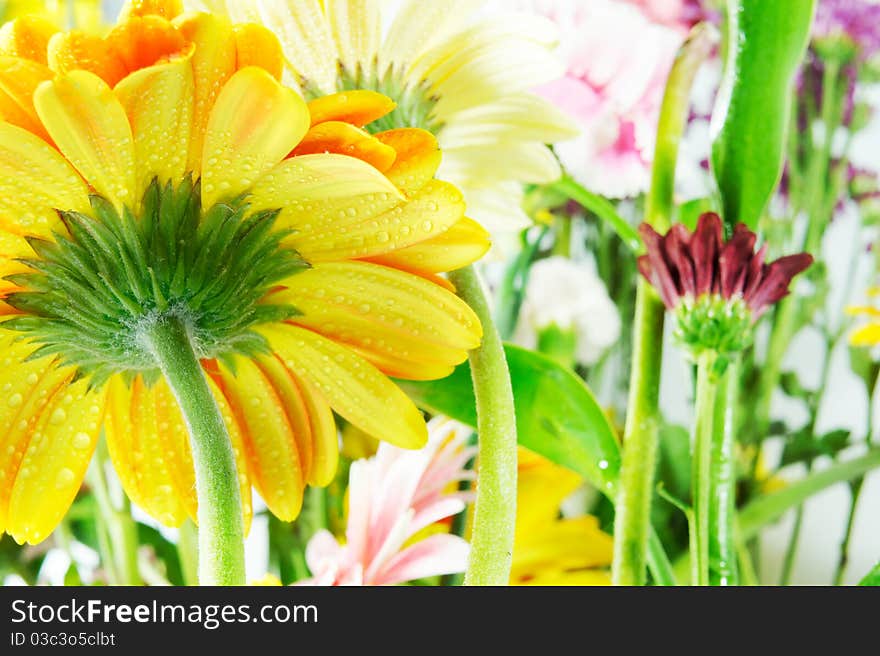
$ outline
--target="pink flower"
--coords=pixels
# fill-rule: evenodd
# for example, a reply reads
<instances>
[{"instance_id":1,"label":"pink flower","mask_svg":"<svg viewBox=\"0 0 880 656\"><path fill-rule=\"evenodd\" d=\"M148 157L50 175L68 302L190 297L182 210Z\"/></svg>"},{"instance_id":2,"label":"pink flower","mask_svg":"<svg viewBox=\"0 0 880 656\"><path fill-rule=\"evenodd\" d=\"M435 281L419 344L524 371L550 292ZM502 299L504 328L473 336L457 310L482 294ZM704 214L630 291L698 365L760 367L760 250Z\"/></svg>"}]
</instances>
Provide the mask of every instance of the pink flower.
<instances>
[{"instance_id":1,"label":"pink flower","mask_svg":"<svg viewBox=\"0 0 880 656\"><path fill-rule=\"evenodd\" d=\"M623 0L570 0L537 4L538 9L557 23L560 31L560 54L566 63L567 71L564 77L541 87L536 91L575 119L583 131L579 138L558 144L556 150L566 168L580 182L593 191L613 198L630 197L645 191L648 186L658 117L667 75L684 35L683 30L654 22L639 8Z\"/></svg>"},{"instance_id":2,"label":"pink flower","mask_svg":"<svg viewBox=\"0 0 880 656\"><path fill-rule=\"evenodd\" d=\"M713 13L704 8L702 0L623 0L639 7L652 21L682 29L686 31L698 22L709 16Z\"/></svg>"},{"instance_id":3,"label":"pink flower","mask_svg":"<svg viewBox=\"0 0 880 656\"><path fill-rule=\"evenodd\" d=\"M352 462L349 479L349 511L345 544L340 544L328 530L319 531L307 545L306 560L314 578L298 582L305 585L391 585L427 577L464 571L469 551L469 544L460 537L443 532L420 538L418 534L431 525L455 515L465 509L469 494L449 491L452 485L474 476L464 466L475 455L475 449L464 446L471 429L446 419L436 418L428 422L429 443L421 450L405 450L382 442L373 458Z\"/></svg>"}]
</instances>

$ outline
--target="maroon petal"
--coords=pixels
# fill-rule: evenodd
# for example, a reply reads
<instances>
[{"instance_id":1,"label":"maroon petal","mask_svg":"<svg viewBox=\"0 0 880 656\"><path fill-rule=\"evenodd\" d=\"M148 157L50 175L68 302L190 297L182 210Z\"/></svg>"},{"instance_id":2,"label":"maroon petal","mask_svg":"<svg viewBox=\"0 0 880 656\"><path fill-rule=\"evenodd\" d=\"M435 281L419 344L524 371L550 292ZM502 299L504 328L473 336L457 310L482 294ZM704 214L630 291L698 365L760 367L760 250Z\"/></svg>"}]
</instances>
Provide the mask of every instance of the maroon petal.
<instances>
[{"instance_id":1,"label":"maroon petal","mask_svg":"<svg viewBox=\"0 0 880 656\"><path fill-rule=\"evenodd\" d=\"M789 293L789 286L793 277L807 268L812 264L813 259L811 255L804 253L786 256L773 262L765 268L760 284L747 301L756 319L760 316L771 306Z\"/></svg>"},{"instance_id":2,"label":"maroon petal","mask_svg":"<svg viewBox=\"0 0 880 656\"><path fill-rule=\"evenodd\" d=\"M696 283L695 268L690 252L690 244L691 236L683 224L674 224L664 239L664 250L665 258L670 270L673 274L677 273L679 294L696 297Z\"/></svg>"},{"instance_id":3,"label":"maroon petal","mask_svg":"<svg viewBox=\"0 0 880 656\"><path fill-rule=\"evenodd\" d=\"M644 223L639 226L639 231L646 248L646 254L638 257L638 266L639 270L649 283L657 290L666 306L671 309L677 306L680 295L674 275L668 265L664 254L663 239L652 227Z\"/></svg>"},{"instance_id":4,"label":"maroon petal","mask_svg":"<svg viewBox=\"0 0 880 656\"><path fill-rule=\"evenodd\" d=\"M722 248L718 259L720 286L718 290L724 298L730 298L743 291L756 239L756 235L743 224L738 224L735 228L731 238Z\"/></svg>"},{"instance_id":5,"label":"maroon petal","mask_svg":"<svg viewBox=\"0 0 880 656\"><path fill-rule=\"evenodd\" d=\"M766 256L767 247L765 243L751 259L748 265L746 278L743 284L742 291L743 298L748 302L754 295L762 280L767 267L764 263Z\"/></svg>"},{"instance_id":6,"label":"maroon petal","mask_svg":"<svg viewBox=\"0 0 880 656\"><path fill-rule=\"evenodd\" d=\"M691 242L691 250L695 273L695 296L715 291L716 284L716 260L723 238L723 229L720 217L714 213L706 213L700 216L697 227Z\"/></svg>"}]
</instances>

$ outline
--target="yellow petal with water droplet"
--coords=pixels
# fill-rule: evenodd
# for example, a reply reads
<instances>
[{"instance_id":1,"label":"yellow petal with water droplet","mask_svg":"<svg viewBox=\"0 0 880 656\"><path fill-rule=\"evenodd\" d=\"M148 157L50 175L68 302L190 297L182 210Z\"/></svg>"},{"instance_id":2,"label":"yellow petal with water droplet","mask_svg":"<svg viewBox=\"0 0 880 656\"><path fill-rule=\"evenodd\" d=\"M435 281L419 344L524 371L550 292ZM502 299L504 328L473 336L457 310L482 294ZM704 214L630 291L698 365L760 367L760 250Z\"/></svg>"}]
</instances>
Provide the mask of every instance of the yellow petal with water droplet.
<instances>
[{"instance_id":1,"label":"yellow petal with water droplet","mask_svg":"<svg viewBox=\"0 0 880 656\"><path fill-rule=\"evenodd\" d=\"M259 177L280 162L296 145L308 129L309 115L304 101L292 91L282 86L262 68L250 67L236 72L224 86L209 117L203 152L202 193L203 206L210 207L218 201L235 197L253 185Z\"/></svg>"},{"instance_id":2,"label":"yellow petal with water droplet","mask_svg":"<svg viewBox=\"0 0 880 656\"><path fill-rule=\"evenodd\" d=\"M491 247L490 234L477 222L465 217L456 223L445 232L429 240L373 258L370 261L421 275L452 271L462 268L480 259Z\"/></svg>"},{"instance_id":3,"label":"yellow petal with water droplet","mask_svg":"<svg viewBox=\"0 0 880 656\"><path fill-rule=\"evenodd\" d=\"M310 262L318 262L373 257L420 243L443 233L463 217L465 206L461 193L451 184L433 179L425 185L410 199L379 215L361 218L355 207L352 216L341 216L337 222L320 230L301 230L285 240Z\"/></svg>"},{"instance_id":4,"label":"yellow petal with water droplet","mask_svg":"<svg viewBox=\"0 0 880 656\"><path fill-rule=\"evenodd\" d=\"M233 29L236 46L236 68L240 69L251 66L257 66L269 72L275 79L280 81L283 72L284 60L280 44L274 34L264 26L251 23L233 25Z\"/></svg>"},{"instance_id":5,"label":"yellow petal with water droplet","mask_svg":"<svg viewBox=\"0 0 880 656\"><path fill-rule=\"evenodd\" d=\"M366 131L351 124L339 121L328 121L317 124L311 128L293 152L295 156L324 153L334 153L351 156L360 159L381 171L386 171L391 167L396 156L395 150L384 144Z\"/></svg>"},{"instance_id":6,"label":"yellow petal with water droplet","mask_svg":"<svg viewBox=\"0 0 880 656\"><path fill-rule=\"evenodd\" d=\"M232 26L227 18L214 14L200 13L198 14L184 14L174 19L173 23L187 40L195 44L195 50L192 60L195 90L192 132L187 160L187 171L193 171L197 177L202 169L202 157L206 126L217 96L225 83L236 69L236 49Z\"/></svg>"},{"instance_id":7,"label":"yellow petal with water droplet","mask_svg":"<svg viewBox=\"0 0 880 656\"><path fill-rule=\"evenodd\" d=\"M313 455L313 450L311 429L308 417L308 410L299 387L289 371L279 359L274 356L259 356L254 361L263 376L277 395L282 409L286 416L295 441L303 479L307 481L310 477Z\"/></svg>"},{"instance_id":8,"label":"yellow petal with water droplet","mask_svg":"<svg viewBox=\"0 0 880 656\"><path fill-rule=\"evenodd\" d=\"M365 68L372 64L381 42L381 25L379 4L373 0L324 0L324 7L336 45L339 61L349 71L356 71L359 64Z\"/></svg>"},{"instance_id":9,"label":"yellow petal with water droplet","mask_svg":"<svg viewBox=\"0 0 880 656\"><path fill-rule=\"evenodd\" d=\"M306 406L312 438L313 458L308 483L312 485L322 487L330 484L336 474L339 456L339 447L336 423L330 406L326 400L310 382L289 368L285 367L299 388Z\"/></svg>"},{"instance_id":10,"label":"yellow petal with water droplet","mask_svg":"<svg viewBox=\"0 0 880 656\"><path fill-rule=\"evenodd\" d=\"M236 358L234 373L221 365L215 379L229 403L243 432L245 447L248 453L249 471L260 494L273 514L287 522L299 515L305 482L294 435L278 394L257 366L249 358Z\"/></svg>"},{"instance_id":11,"label":"yellow petal with water droplet","mask_svg":"<svg viewBox=\"0 0 880 656\"><path fill-rule=\"evenodd\" d=\"M51 230L61 223L54 209L83 210L88 208L88 187L59 153L37 137L18 127L0 121L0 231L22 236L28 235L51 239ZM2 252L13 254L4 248Z\"/></svg>"},{"instance_id":12,"label":"yellow petal with water droplet","mask_svg":"<svg viewBox=\"0 0 880 656\"><path fill-rule=\"evenodd\" d=\"M183 4L181 0L127 0L120 13L118 22L123 22L134 16L158 15L170 20L174 18L183 12Z\"/></svg>"},{"instance_id":13,"label":"yellow petal with water droplet","mask_svg":"<svg viewBox=\"0 0 880 656\"><path fill-rule=\"evenodd\" d=\"M21 463L46 407L57 390L69 380L72 375L70 369L56 369L50 357L26 362L25 358L34 350L35 346L22 341L18 333L0 330L0 530L8 529L9 503L17 477L23 483L31 473L30 469L21 472Z\"/></svg>"},{"instance_id":14,"label":"yellow petal with water droplet","mask_svg":"<svg viewBox=\"0 0 880 656\"><path fill-rule=\"evenodd\" d=\"M52 78L52 72L43 64L24 59L0 56L0 118L8 122L23 128L49 142L48 133L39 118L33 105L33 95L39 84Z\"/></svg>"},{"instance_id":15,"label":"yellow petal with water droplet","mask_svg":"<svg viewBox=\"0 0 880 656\"><path fill-rule=\"evenodd\" d=\"M52 397L35 429L21 463L9 504L8 532L19 542L38 543L50 534L66 513L80 488L98 439L103 420L105 391L88 391L88 380L83 380L61 387Z\"/></svg>"},{"instance_id":16,"label":"yellow petal with water droplet","mask_svg":"<svg viewBox=\"0 0 880 656\"><path fill-rule=\"evenodd\" d=\"M156 417L158 434L164 446L165 454L164 458L168 465L168 470L171 482L176 494L181 500L188 516L195 521L197 512L197 504L195 484L195 475L188 432L177 402L164 378L160 378L149 390L156 408Z\"/></svg>"},{"instance_id":17,"label":"yellow petal with water droplet","mask_svg":"<svg viewBox=\"0 0 880 656\"><path fill-rule=\"evenodd\" d=\"M408 194L413 194L433 178L440 164L442 157L437 139L428 131L415 128L400 128L377 133L376 138L396 151L397 155L393 166L384 173L393 183Z\"/></svg>"},{"instance_id":18,"label":"yellow petal with water droplet","mask_svg":"<svg viewBox=\"0 0 880 656\"><path fill-rule=\"evenodd\" d=\"M0 55L22 58L46 65L47 61L47 45L52 35L59 29L49 21L38 16L22 16L6 23L0 29Z\"/></svg>"},{"instance_id":19,"label":"yellow petal with water droplet","mask_svg":"<svg viewBox=\"0 0 880 656\"><path fill-rule=\"evenodd\" d=\"M164 64L142 69L130 75L117 85L114 90L128 116L134 140L138 188L136 195L139 199L155 175L162 184L170 180L177 183L183 178L186 168L192 123L194 84L190 56Z\"/></svg>"},{"instance_id":20,"label":"yellow petal with water droplet","mask_svg":"<svg viewBox=\"0 0 880 656\"><path fill-rule=\"evenodd\" d=\"M139 375L129 388L119 375L108 383L108 410L106 424L106 434L109 453L125 490L131 499L157 520L167 526L178 527L187 517L186 509L174 486L169 459L168 445L159 427L155 389L147 387Z\"/></svg>"},{"instance_id":21,"label":"yellow petal with water droplet","mask_svg":"<svg viewBox=\"0 0 880 656\"><path fill-rule=\"evenodd\" d=\"M309 330L288 324L275 324L258 328L269 341L271 347L284 361L287 366L314 386L338 414L370 435L404 448L421 448L427 442L427 431L422 415L405 394L375 367L349 349Z\"/></svg>"},{"instance_id":22,"label":"yellow petal with water droplet","mask_svg":"<svg viewBox=\"0 0 880 656\"><path fill-rule=\"evenodd\" d=\"M131 130L124 109L108 85L94 74L84 71L72 71L38 87L34 97L35 106L42 121L61 151L98 193L109 199L118 207L126 205L132 208L137 200L135 193L135 157Z\"/></svg>"},{"instance_id":23,"label":"yellow petal with water droplet","mask_svg":"<svg viewBox=\"0 0 880 656\"><path fill-rule=\"evenodd\" d=\"M316 264L313 268L286 280L285 289L270 296L268 302L294 304L301 314L289 320L339 342L353 346L381 369L392 366L387 373L408 378L427 379L450 372L453 366L466 359L467 351L479 345L481 336L480 322L467 304L450 292L415 275L371 263L346 262Z\"/></svg>"},{"instance_id":24,"label":"yellow petal with water droplet","mask_svg":"<svg viewBox=\"0 0 880 656\"><path fill-rule=\"evenodd\" d=\"M299 233L323 232L341 224L348 224L379 215L398 205L404 198L389 180L373 167L358 159L336 154L315 154L286 159L263 176L253 187L250 201L254 211L281 207L277 227L293 229Z\"/></svg>"},{"instance_id":25,"label":"yellow petal with water droplet","mask_svg":"<svg viewBox=\"0 0 880 656\"><path fill-rule=\"evenodd\" d=\"M270 26L279 38L286 58L300 78L309 82L325 93L332 93L335 89L337 70L337 52L330 26L323 12L320 0L299 0L292 2L285 0L263 0L260 4L260 13L263 24Z\"/></svg>"},{"instance_id":26,"label":"yellow petal with water droplet","mask_svg":"<svg viewBox=\"0 0 880 656\"><path fill-rule=\"evenodd\" d=\"M389 113L395 109L396 103L386 95L370 90L362 89L341 92L327 95L311 100L308 104L312 126L329 121L340 121L361 127Z\"/></svg>"}]
</instances>

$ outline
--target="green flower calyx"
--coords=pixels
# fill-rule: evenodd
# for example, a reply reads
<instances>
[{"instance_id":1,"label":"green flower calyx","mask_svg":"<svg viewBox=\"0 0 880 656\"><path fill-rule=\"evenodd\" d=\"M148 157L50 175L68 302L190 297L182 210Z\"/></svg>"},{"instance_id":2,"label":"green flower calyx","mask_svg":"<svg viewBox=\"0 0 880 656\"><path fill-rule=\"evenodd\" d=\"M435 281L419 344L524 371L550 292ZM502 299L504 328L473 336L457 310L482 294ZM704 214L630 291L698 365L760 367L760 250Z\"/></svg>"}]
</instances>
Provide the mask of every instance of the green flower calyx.
<instances>
[{"instance_id":1,"label":"green flower calyx","mask_svg":"<svg viewBox=\"0 0 880 656\"><path fill-rule=\"evenodd\" d=\"M69 211L58 212L66 231L54 231L54 240L28 239L36 257L21 259L32 271L7 277L23 289L6 297L6 302L23 313L3 323L39 345L32 357L55 354L62 363L77 367L79 374L89 376L94 387L115 373L155 375L158 367L146 334L156 323L174 317L186 327L197 357L227 359L236 354L254 355L265 350L264 339L251 329L258 324L283 320L298 313L292 306L265 303L266 293L283 279L309 266L295 251L282 244L290 232L274 228L278 210L250 212L246 196L202 210L199 183L188 178L176 186L153 181L147 188L136 216L127 206L120 212L105 198L92 195L90 215Z\"/></svg>"}]
</instances>

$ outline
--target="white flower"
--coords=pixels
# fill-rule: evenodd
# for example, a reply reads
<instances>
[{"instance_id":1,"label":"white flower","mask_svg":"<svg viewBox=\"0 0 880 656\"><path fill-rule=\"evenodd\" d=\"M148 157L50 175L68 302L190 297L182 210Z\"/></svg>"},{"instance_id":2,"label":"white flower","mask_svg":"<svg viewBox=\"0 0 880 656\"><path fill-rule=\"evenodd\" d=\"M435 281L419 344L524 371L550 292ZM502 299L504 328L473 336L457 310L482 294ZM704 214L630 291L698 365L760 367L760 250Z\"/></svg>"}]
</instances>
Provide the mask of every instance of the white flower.
<instances>
[{"instance_id":1,"label":"white flower","mask_svg":"<svg viewBox=\"0 0 880 656\"><path fill-rule=\"evenodd\" d=\"M593 365L606 349L616 342L620 335L621 323L617 308L609 296L603 282L597 275L589 262L576 262L561 256L553 256L536 262L531 268L515 340L525 346L533 348L537 345L537 332L554 325L560 329L573 331L576 338L576 360L583 365Z\"/></svg>"}]
</instances>

